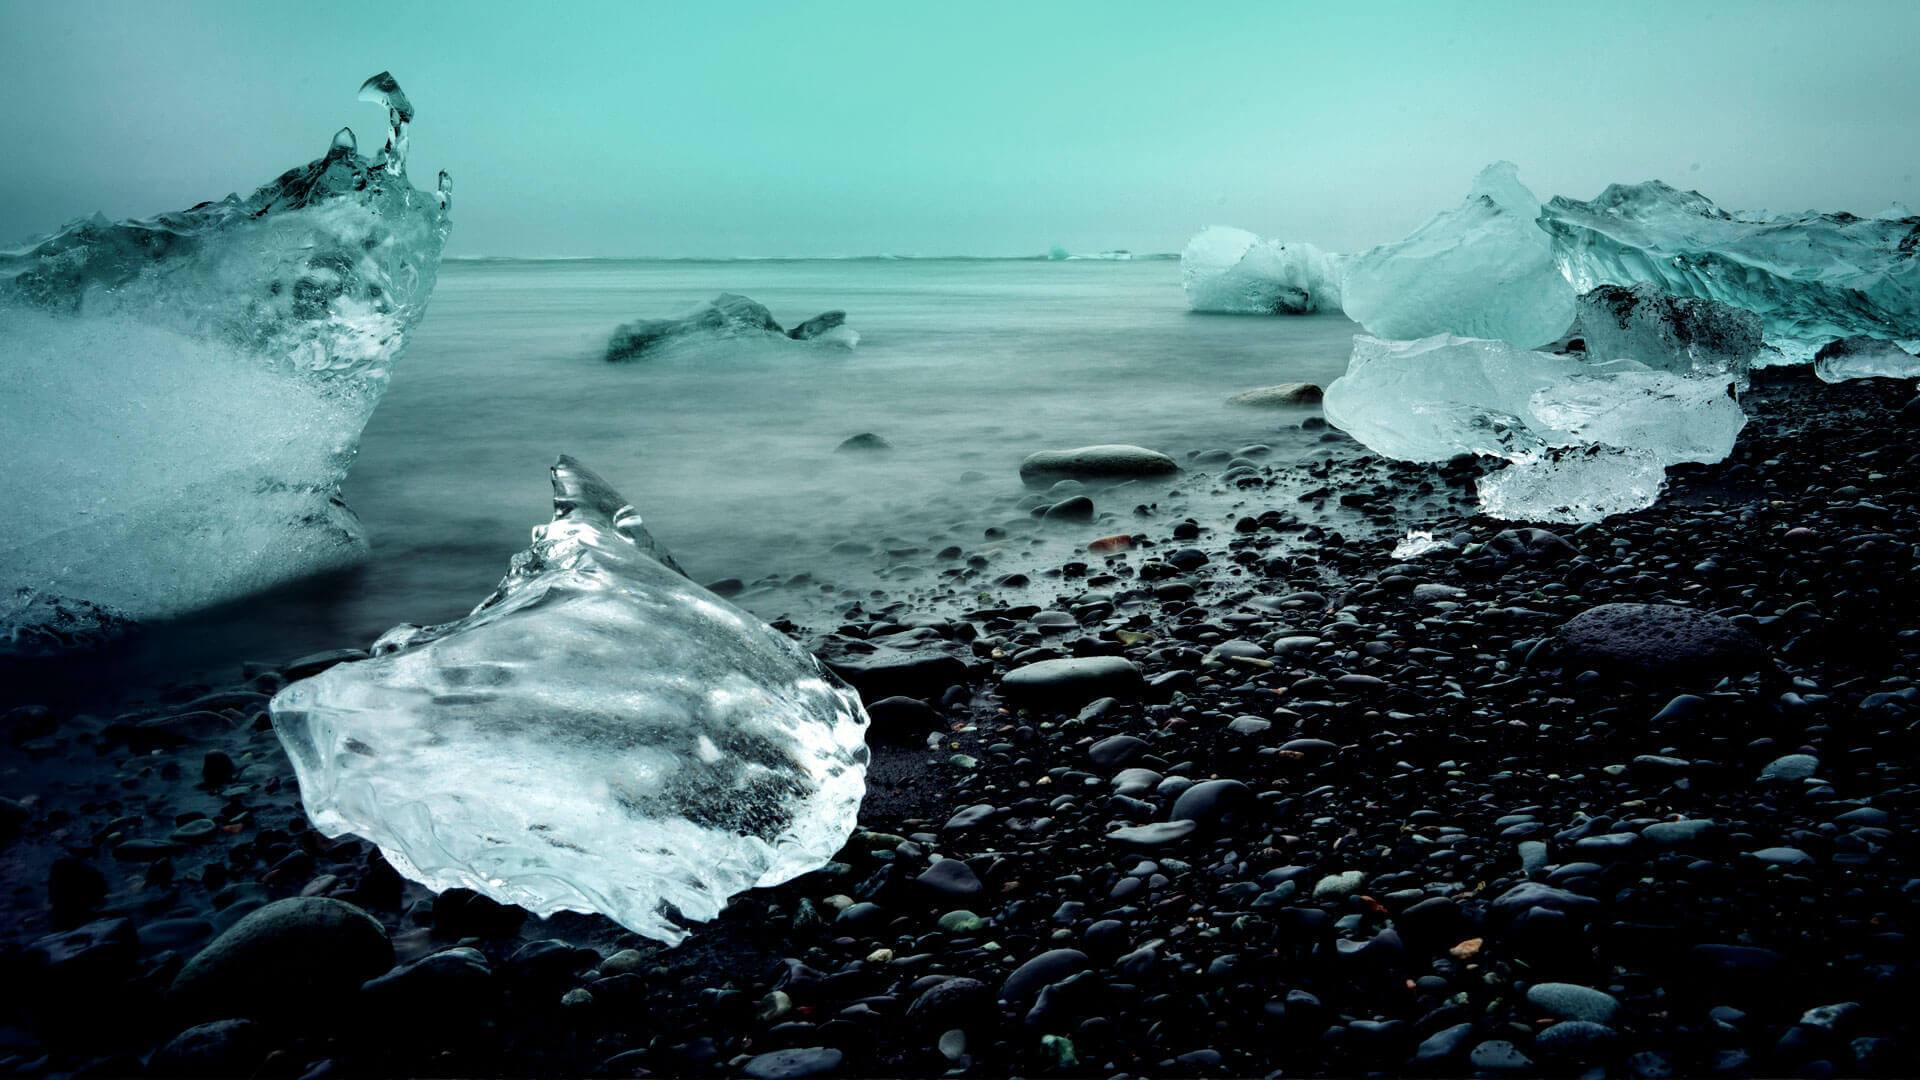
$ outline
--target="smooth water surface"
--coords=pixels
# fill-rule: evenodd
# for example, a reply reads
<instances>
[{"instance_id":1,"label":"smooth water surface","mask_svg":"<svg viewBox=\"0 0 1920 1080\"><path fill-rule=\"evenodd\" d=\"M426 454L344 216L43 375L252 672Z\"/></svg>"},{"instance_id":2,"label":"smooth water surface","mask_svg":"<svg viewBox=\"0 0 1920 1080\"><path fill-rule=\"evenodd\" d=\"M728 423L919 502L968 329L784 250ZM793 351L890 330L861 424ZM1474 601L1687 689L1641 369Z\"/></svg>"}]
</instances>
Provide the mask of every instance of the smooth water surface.
<instances>
[{"instance_id":1,"label":"smooth water surface","mask_svg":"<svg viewBox=\"0 0 1920 1080\"><path fill-rule=\"evenodd\" d=\"M1111 442L1135 443L1175 455L1265 442L1279 462L1314 451L1318 435L1298 428L1315 409L1258 410L1224 404L1238 390L1285 381L1327 382L1343 371L1354 325L1339 316L1276 318L1193 315L1186 310L1176 261L873 260L801 261L491 261L446 263L430 308L367 431L345 491L373 540L366 565L180 623L136 648L129 662L181 670L365 644L393 624L456 618L486 595L550 509L547 469L558 453L572 453L636 503L654 534L698 581L737 577L750 586L737 601L762 615L819 620L850 599L939 578L938 550L955 544L990 557L994 573L1022 570L1100 535L1136 528L1131 508L1156 496L1142 486L1095 496L1103 521L1038 530L1030 521L1016 467L1030 451ZM678 314L724 290L759 299L787 326L827 309L845 309L862 342L853 351L796 344L729 342L655 361L608 365L601 353L619 322ZM883 436L894 448L870 454L835 453L842 440L865 431ZM1012 524L1015 537L988 544L987 527Z\"/></svg>"}]
</instances>

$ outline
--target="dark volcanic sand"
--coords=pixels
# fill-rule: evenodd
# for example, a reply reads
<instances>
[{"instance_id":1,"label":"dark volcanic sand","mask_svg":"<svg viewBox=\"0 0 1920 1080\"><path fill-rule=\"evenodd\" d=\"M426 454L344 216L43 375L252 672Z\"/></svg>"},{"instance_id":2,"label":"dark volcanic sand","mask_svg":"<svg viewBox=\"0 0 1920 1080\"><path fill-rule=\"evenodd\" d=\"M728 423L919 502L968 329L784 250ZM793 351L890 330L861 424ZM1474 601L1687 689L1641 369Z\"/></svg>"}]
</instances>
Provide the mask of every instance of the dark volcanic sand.
<instances>
[{"instance_id":1,"label":"dark volcanic sand","mask_svg":"<svg viewBox=\"0 0 1920 1080\"><path fill-rule=\"evenodd\" d=\"M938 710L938 749L912 708L877 709L863 828L828 870L744 897L674 951L647 944L597 916L533 920L455 892L436 898L401 882L364 843L326 840L308 828L263 705L283 675L263 670L243 688L186 687L90 714L23 706L4 714L5 1013L0 1015L0 1067L33 1073L813 1075L939 1074L958 1064L971 1074L1557 1073L1913 1074L1916 781L1920 454L1901 412L1912 388L1881 380L1824 388L1803 372L1761 380L1744 400L1752 421L1727 463L1679 471L1658 508L1594 525L1526 535L1465 514L1472 471L1395 466L1345 450L1323 472L1322 502L1346 515L1345 540L1299 522L1298 473L1243 479L1247 518L1183 524L1165 509L1131 519L1140 546L1078 567L1027 568L1057 586L1056 614L993 608L990 584L954 584L950 602L870 608L819 646L842 661L876 638L961 657L974 670L961 689L905 681ZM1003 702L1001 677L1029 661L1123 655L1145 676L1144 700L1086 704L1102 688L1029 688L1026 707ZM1654 602L1721 616L1670 627L1634 610L1585 636L1555 630L1600 604ZM181 968L221 932L268 901L336 897L373 917L315 899L276 909L279 929ZM1409 525L1465 536L1468 547L1397 564L1386 553ZM966 863L926 874L934 854Z\"/></svg>"}]
</instances>

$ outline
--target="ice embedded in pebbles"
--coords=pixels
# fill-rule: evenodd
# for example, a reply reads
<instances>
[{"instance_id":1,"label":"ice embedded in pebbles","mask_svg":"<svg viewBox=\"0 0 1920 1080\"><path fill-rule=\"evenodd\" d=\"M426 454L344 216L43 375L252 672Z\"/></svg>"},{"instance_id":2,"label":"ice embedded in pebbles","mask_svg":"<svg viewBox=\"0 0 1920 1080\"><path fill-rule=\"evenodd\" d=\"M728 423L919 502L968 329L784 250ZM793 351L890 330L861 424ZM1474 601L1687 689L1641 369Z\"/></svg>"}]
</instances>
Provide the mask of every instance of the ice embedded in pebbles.
<instances>
[{"instance_id":1,"label":"ice embedded in pebbles","mask_svg":"<svg viewBox=\"0 0 1920 1080\"><path fill-rule=\"evenodd\" d=\"M375 843L400 873L437 891L460 885L544 916L559 911L598 912L649 938L674 944L686 935L685 922L712 919L735 892L781 882L824 865L850 835L865 786L867 717L856 695L793 641L685 578L647 532L635 510L602 480L568 457L553 467L554 512L491 595L462 620L434 627L399 626L376 641L370 656L285 687L271 702L272 721L294 765L307 814L325 835L357 834Z\"/></svg>"},{"instance_id":2,"label":"ice embedded in pebbles","mask_svg":"<svg viewBox=\"0 0 1920 1080\"><path fill-rule=\"evenodd\" d=\"M1603 284L1652 284L1673 295L1713 299L1759 314L1770 351L1760 362L1806 362L1820 345L1835 338L1863 334L1905 341L1920 339L1920 218L1897 210L1874 218L1811 211L1779 215L1725 211L1700 194L1651 181L1632 185L1612 184L1590 202L1558 197L1546 203L1539 222L1552 235L1557 258L1568 278L1582 293Z\"/></svg>"},{"instance_id":3,"label":"ice embedded in pebbles","mask_svg":"<svg viewBox=\"0 0 1920 1080\"><path fill-rule=\"evenodd\" d=\"M1519 180L1515 166L1504 161L1484 168L1462 206L1435 216L1408 237L1350 257L1341 286L1345 313L1377 338L1416 339L1442 333L1507 341L1527 349L1557 341L1568 329L1575 314L1575 291L1557 265L1551 239L1539 226L1540 203Z\"/></svg>"},{"instance_id":4,"label":"ice embedded in pebbles","mask_svg":"<svg viewBox=\"0 0 1920 1080\"><path fill-rule=\"evenodd\" d=\"M369 79L362 96L387 107L387 141L372 157L362 156L352 133L342 128L323 156L252 192L147 219L113 222L97 215L0 257L0 444L8 455L0 493L0 651L37 651L80 642L126 622L183 613L361 558L366 546L362 527L338 495L363 430L431 293L449 224L446 174L432 192L416 189L406 177L406 129L414 110L389 75Z\"/></svg>"},{"instance_id":5,"label":"ice embedded in pebbles","mask_svg":"<svg viewBox=\"0 0 1920 1080\"><path fill-rule=\"evenodd\" d=\"M1920 357L1891 342L1871 337L1855 336L1832 341L1821 347L1814 356L1814 366L1817 377L1828 384L1868 378L1920 379Z\"/></svg>"},{"instance_id":6,"label":"ice embedded in pebbles","mask_svg":"<svg viewBox=\"0 0 1920 1080\"><path fill-rule=\"evenodd\" d=\"M1182 281L1191 311L1236 314L1301 314L1342 311L1340 280L1345 256L1325 252L1309 243L1266 240L1246 230L1215 225L1194 236L1181 254Z\"/></svg>"},{"instance_id":7,"label":"ice embedded in pebbles","mask_svg":"<svg viewBox=\"0 0 1920 1080\"><path fill-rule=\"evenodd\" d=\"M1630 360L1590 362L1577 357L1518 349L1506 342L1441 335L1412 341L1387 341L1359 334L1346 373L1327 388L1324 405L1327 420L1378 453L1401 460L1439 462L1464 453L1501 458L1510 464L1479 483L1484 511L1511 520L1580 522L1649 506L1657 497L1666 466L1682 462L1713 462L1725 459L1746 419L1733 392L1732 378L1699 378L1657 371Z\"/></svg>"},{"instance_id":8,"label":"ice embedded in pebbles","mask_svg":"<svg viewBox=\"0 0 1920 1080\"><path fill-rule=\"evenodd\" d=\"M1632 359L1658 370L1707 376L1732 376L1743 389L1748 384L1748 371L1763 348L1761 320L1755 314L1712 299L1670 296L1651 284L1630 286L1600 285L1580 297L1576 330L1590 359Z\"/></svg>"}]
</instances>

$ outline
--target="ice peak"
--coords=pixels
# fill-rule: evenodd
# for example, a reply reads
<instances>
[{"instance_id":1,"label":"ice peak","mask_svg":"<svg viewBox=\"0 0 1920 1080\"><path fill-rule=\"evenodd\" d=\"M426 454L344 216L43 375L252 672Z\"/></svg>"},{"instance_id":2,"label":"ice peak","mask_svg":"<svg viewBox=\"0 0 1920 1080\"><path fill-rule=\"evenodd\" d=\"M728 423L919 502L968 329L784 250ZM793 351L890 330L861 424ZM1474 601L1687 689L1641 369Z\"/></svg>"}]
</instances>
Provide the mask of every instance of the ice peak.
<instances>
[{"instance_id":1,"label":"ice peak","mask_svg":"<svg viewBox=\"0 0 1920 1080\"><path fill-rule=\"evenodd\" d=\"M415 116L413 106L390 72L383 71L365 80L360 89L357 100L385 106L389 112L389 136L380 162L396 173L404 173L408 141L406 128Z\"/></svg>"}]
</instances>

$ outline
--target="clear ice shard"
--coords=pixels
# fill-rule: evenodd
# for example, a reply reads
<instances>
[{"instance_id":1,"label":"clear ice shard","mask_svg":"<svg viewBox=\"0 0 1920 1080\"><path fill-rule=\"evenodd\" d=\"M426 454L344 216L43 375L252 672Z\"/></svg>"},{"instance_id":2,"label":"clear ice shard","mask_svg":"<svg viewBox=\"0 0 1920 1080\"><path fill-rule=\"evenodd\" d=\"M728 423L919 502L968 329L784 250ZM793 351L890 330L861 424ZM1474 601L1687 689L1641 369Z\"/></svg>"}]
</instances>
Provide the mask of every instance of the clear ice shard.
<instances>
[{"instance_id":1,"label":"clear ice shard","mask_svg":"<svg viewBox=\"0 0 1920 1080\"><path fill-rule=\"evenodd\" d=\"M1506 341L1526 349L1557 341L1567 330L1575 314L1575 292L1557 264L1551 239L1539 226L1540 203L1518 179L1515 166L1502 161L1483 169L1463 205L1435 216L1408 237L1349 257L1341 287L1345 313L1377 338L1420 339L1441 333Z\"/></svg>"},{"instance_id":2,"label":"clear ice shard","mask_svg":"<svg viewBox=\"0 0 1920 1080\"><path fill-rule=\"evenodd\" d=\"M1732 376L1743 389L1748 383L1747 373L1762 349L1762 322L1756 314L1712 299L1672 296L1645 282L1634 286L1600 285L1581 295L1576 330L1590 359L1632 359L1658 370L1706 376Z\"/></svg>"},{"instance_id":3,"label":"clear ice shard","mask_svg":"<svg viewBox=\"0 0 1920 1080\"><path fill-rule=\"evenodd\" d=\"M1830 342L1820 348L1814 358L1815 373L1823 382L1834 383L1867 378L1920 379L1920 358L1892 342L1866 336L1855 336Z\"/></svg>"},{"instance_id":4,"label":"clear ice shard","mask_svg":"<svg viewBox=\"0 0 1920 1080\"><path fill-rule=\"evenodd\" d=\"M1757 313L1763 321L1765 338L1776 354L1763 355L1762 362L1805 362L1828 340L1861 334L1905 341L1920 338L1920 219L1895 208L1875 218L1816 212L1780 215L1726 212L1698 192L1682 192L1656 180L1632 185L1611 185L1590 202L1557 197L1546 204L1539 222L1552 236L1564 273L1583 293L1600 285L1650 283L1671 294L1712 299Z\"/></svg>"},{"instance_id":5,"label":"clear ice shard","mask_svg":"<svg viewBox=\"0 0 1920 1080\"><path fill-rule=\"evenodd\" d=\"M329 837L352 833L374 842L400 873L436 891L460 885L544 916L559 911L598 912L649 938L673 944L686 935L685 922L712 919L735 892L781 882L826 864L851 834L865 786L867 717L856 695L793 641L685 578L648 534L634 508L589 470L565 456L553 467L554 515L488 598L462 620L434 627L399 626L376 641L370 657L289 685L270 702L273 723L295 767L303 802L314 825Z\"/></svg>"},{"instance_id":6,"label":"clear ice shard","mask_svg":"<svg viewBox=\"0 0 1920 1080\"><path fill-rule=\"evenodd\" d=\"M0 253L0 367L6 381L0 440L9 458L0 489L0 651L31 652L81 641L116 624L183 613L360 559L366 547L362 527L337 493L395 361L429 301L449 223L442 194L412 188L395 153L368 161L344 129L324 155L252 192L143 220L82 219L27 247ZM405 121L392 109L393 142L403 149Z\"/></svg>"},{"instance_id":7,"label":"clear ice shard","mask_svg":"<svg viewBox=\"0 0 1920 1080\"><path fill-rule=\"evenodd\" d=\"M1345 257L1323 251L1308 243L1267 240L1243 229L1215 225L1194 236L1180 255L1183 285L1191 311L1237 314L1299 314L1342 311L1340 280Z\"/></svg>"},{"instance_id":8,"label":"clear ice shard","mask_svg":"<svg viewBox=\"0 0 1920 1080\"><path fill-rule=\"evenodd\" d=\"M1695 377L1654 370L1632 360L1587 361L1579 357L1522 350L1505 342L1440 335L1412 341L1389 341L1358 335L1346 373L1327 388L1323 405L1327 420L1378 453L1401 460L1439 462L1464 453L1501 458L1510 464L1479 483L1483 511L1510 520L1579 522L1646 507L1657 498L1666 466L1682 462L1713 462L1725 459L1746 419L1734 394L1733 377Z\"/></svg>"}]
</instances>

